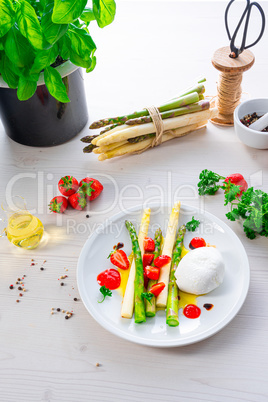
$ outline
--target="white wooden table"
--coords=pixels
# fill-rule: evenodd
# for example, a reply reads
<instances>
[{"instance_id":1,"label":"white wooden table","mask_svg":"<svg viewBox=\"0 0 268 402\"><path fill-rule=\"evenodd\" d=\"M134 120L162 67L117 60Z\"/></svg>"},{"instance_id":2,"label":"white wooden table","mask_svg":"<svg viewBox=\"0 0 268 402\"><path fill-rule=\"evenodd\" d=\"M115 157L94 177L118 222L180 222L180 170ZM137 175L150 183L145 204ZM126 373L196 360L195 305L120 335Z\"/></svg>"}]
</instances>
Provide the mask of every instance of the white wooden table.
<instances>
[{"instance_id":1,"label":"white wooden table","mask_svg":"<svg viewBox=\"0 0 268 402\"><path fill-rule=\"evenodd\" d=\"M201 201L197 194L196 187L200 170L207 168L224 175L240 171L249 183L268 192L268 164L267 151L248 148L237 140L233 127L226 129L209 124L206 130L182 138L140 155L98 163L96 155L82 154L83 145L78 139L89 132L87 128L69 143L52 148L31 148L14 143L5 134L1 124L0 140L1 202L6 196L19 194L27 199L28 205L45 224L47 241L34 251L24 251L13 246L4 238L0 240L0 296L1 300L0 321L0 401L58 401L62 402L101 401L268 401L267 367L268 299L267 239L248 240L238 225L227 222L221 194ZM204 203L205 210L211 212L228 224L240 238L247 251L251 270L251 281L248 296L241 310L229 325L212 337L190 346L167 349L151 348L130 343L107 332L90 316L80 300L76 283L76 267L79 254L89 234L107 217L119 212L120 208L142 203L159 194L156 185L163 190L163 201L171 202L176 191L181 200L190 205L199 206ZM90 120L126 112L170 98L201 75L207 76L207 94L215 94L218 74L209 61L215 49L228 44L223 17L226 4L222 2L119 1L116 22L104 29L91 29L98 48L98 64L96 70L85 78ZM48 213L47 203L57 192L57 183L60 177L69 173L80 179L88 175L101 180L105 188L101 197L93 203L90 218L86 218L87 211L79 212L70 211L61 217ZM264 39L253 49L257 63L244 75L243 90L251 97L267 97L268 35L266 30ZM18 290L9 290L9 285L24 275L27 290L19 303L16 303ZM62 313L50 315L51 307L74 311L74 316L66 321ZM63 287L59 286L58 277L68 274ZM262 2L264 9L268 12L268 2ZM45 259L44 270L39 270ZM31 267L31 258L37 264Z\"/></svg>"}]
</instances>

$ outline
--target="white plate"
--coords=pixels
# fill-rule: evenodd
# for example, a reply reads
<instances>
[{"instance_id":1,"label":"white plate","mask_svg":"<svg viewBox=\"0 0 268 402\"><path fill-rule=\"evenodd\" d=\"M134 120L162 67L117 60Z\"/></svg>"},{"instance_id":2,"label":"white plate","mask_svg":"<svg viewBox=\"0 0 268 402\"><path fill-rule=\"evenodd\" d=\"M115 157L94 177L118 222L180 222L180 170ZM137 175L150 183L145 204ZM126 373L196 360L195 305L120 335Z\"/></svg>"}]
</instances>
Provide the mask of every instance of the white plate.
<instances>
[{"instance_id":1,"label":"white plate","mask_svg":"<svg viewBox=\"0 0 268 402\"><path fill-rule=\"evenodd\" d=\"M142 214L142 206L137 206L126 213L122 212L116 215L95 231L86 242L82 250L78 261L77 276L78 287L82 301L89 312L96 321L111 333L123 338L140 344L161 347L170 347L186 345L202 340L216 333L229 323L239 311L244 302L248 291L250 274L248 259L243 246L234 232L224 223L213 215L193 207L182 205L179 220L179 224L187 223L193 216L201 221L200 226L196 232L186 234L184 243L187 248L191 237L202 236L208 242L217 246L217 248L223 255L226 270L223 285L206 295L197 298L198 305L201 309L201 316L197 319L188 319L179 311L180 326L176 327L170 327L165 324L165 311L157 312L156 317L150 318L144 324L135 324L133 319L123 319L120 314L122 298L117 291L113 291L112 297L107 297L103 303L98 303L101 298L97 281L97 275L104 270L113 267L107 258L114 245L120 241L124 243L126 253L131 254L131 243L129 235L124 223L126 219L130 220L138 230ZM149 235L153 236L156 228L160 226L164 235L167 225L171 209L166 206L150 205L152 211L150 223ZM203 307L204 303L211 303L215 306L209 311Z\"/></svg>"}]
</instances>

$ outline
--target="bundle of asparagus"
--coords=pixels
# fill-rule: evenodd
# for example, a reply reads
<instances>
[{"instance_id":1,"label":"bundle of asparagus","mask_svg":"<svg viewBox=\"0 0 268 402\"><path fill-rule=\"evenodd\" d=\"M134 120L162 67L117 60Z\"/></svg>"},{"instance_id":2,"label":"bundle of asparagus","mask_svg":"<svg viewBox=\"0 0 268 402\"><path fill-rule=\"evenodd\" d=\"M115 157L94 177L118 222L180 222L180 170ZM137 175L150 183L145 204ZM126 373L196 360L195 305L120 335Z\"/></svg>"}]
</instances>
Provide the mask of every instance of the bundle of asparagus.
<instances>
[{"instance_id":1,"label":"bundle of asparagus","mask_svg":"<svg viewBox=\"0 0 268 402\"><path fill-rule=\"evenodd\" d=\"M147 109L127 115L110 118L102 119L91 124L90 129L95 129L107 126L99 135L82 137L81 141L89 144L82 151L88 153L92 152L99 155L98 159L101 161L123 155L143 152L155 143L156 129L151 117ZM164 132L162 136L162 142L168 141L174 138L183 136L191 132L204 127L209 119L215 115L217 109L211 109L209 101L204 99L205 88L202 82L204 79L195 85L182 93L177 97L157 108L162 119Z\"/></svg>"}]
</instances>

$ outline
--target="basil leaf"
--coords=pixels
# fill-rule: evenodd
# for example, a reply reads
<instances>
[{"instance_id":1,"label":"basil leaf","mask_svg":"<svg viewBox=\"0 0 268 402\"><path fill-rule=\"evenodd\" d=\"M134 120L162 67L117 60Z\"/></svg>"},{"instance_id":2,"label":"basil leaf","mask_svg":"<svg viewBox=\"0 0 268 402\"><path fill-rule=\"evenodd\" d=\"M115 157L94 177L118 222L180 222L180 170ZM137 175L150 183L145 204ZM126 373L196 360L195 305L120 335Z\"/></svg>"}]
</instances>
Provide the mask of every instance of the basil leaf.
<instances>
[{"instance_id":1,"label":"basil leaf","mask_svg":"<svg viewBox=\"0 0 268 402\"><path fill-rule=\"evenodd\" d=\"M80 17L81 20L88 23L96 19L92 9L90 8L86 8Z\"/></svg>"},{"instance_id":2,"label":"basil leaf","mask_svg":"<svg viewBox=\"0 0 268 402\"><path fill-rule=\"evenodd\" d=\"M23 36L28 39L32 46L37 49L44 49L44 39L41 26L38 19L34 9L26 0L21 0L18 4L17 12L16 13L17 21L16 21L20 31Z\"/></svg>"},{"instance_id":3,"label":"basil leaf","mask_svg":"<svg viewBox=\"0 0 268 402\"><path fill-rule=\"evenodd\" d=\"M12 64L9 59L5 54L3 54L0 61L0 72L4 80L8 85L9 87L14 89L18 87L19 77L13 70L12 68Z\"/></svg>"},{"instance_id":4,"label":"basil leaf","mask_svg":"<svg viewBox=\"0 0 268 402\"><path fill-rule=\"evenodd\" d=\"M22 101L24 101L32 97L34 94L36 90L37 86L37 82L31 81L26 79L25 77L21 76L19 80L17 92L18 99Z\"/></svg>"},{"instance_id":5,"label":"basil leaf","mask_svg":"<svg viewBox=\"0 0 268 402\"><path fill-rule=\"evenodd\" d=\"M70 40L68 36L64 35L59 41L59 53L63 60L66 60L70 58L70 52L71 44Z\"/></svg>"},{"instance_id":6,"label":"basil leaf","mask_svg":"<svg viewBox=\"0 0 268 402\"><path fill-rule=\"evenodd\" d=\"M18 67L24 67L27 65L31 64L34 58L33 50L32 49L28 42L16 27L17 26L13 26L9 31L7 35L4 47L6 54L11 61Z\"/></svg>"},{"instance_id":7,"label":"basil leaf","mask_svg":"<svg viewBox=\"0 0 268 402\"><path fill-rule=\"evenodd\" d=\"M81 67L86 68L88 68L87 69L91 67L92 63L91 59L87 60L85 60L82 58L75 52L71 49L70 54L70 61L74 64Z\"/></svg>"},{"instance_id":8,"label":"basil leaf","mask_svg":"<svg viewBox=\"0 0 268 402\"><path fill-rule=\"evenodd\" d=\"M93 0L93 11L99 27L103 28L113 22L115 16L116 10L116 5L114 0Z\"/></svg>"},{"instance_id":9,"label":"basil leaf","mask_svg":"<svg viewBox=\"0 0 268 402\"><path fill-rule=\"evenodd\" d=\"M58 45L56 44L51 47L52 48L46 49L45 49L37 53L35 58L34 63L30 71L31 73L35 73L40 72L45 68L49 66L54 63L58 55Z\"/></svg>"},{"instance_id":10,"label":"basil leaf","mask_svg":"<svg viewBox=\"0 0 268 402\"><path fill-rule=\"evenodd\" d=\"M87 3L87 0L55 0L55 4L52 16L52 20L54 23L63 24L67 24L72 22L78 18L82 13Z\"/></svg>"},{"instance_id":11,"label":"basil leaf","mask_svg":"<svg viewBox=\"0 0 268 402\"><path fill-rule=\"evenodd\" d=\"M94 57L95 49L92 53L92 60L91 65L90 67L86 69L87 74L88 73L94 70L94 69L96 65L96 60L97 62L96 57L95 55Z\"/></svg>"},{"instance_id":12,"label":"basil leaf","mask_svg":"<svg viewBox=\"0 0 268 402\"><path fill-rule=\"evenodd\" d=\"M90 35L83 29L79 28L76 27L72 24L68 31L68 35L71 41L71 47L72 51L85 61L89 61L90 59L91 54L96 48L96 46Z\"/></svg>"},{"instance_id":13,"label":"basil leaf","mask_svg":"<svg viewBox=\"0 0 268 402\"><path fill-rule=\"evenodd\" d=\"M15 12L11 0L0 0L0 37L4 36L14 24L15 20Z\"/></svg>"},{"instance_id":14,"label":"basil leaf","mask_svg":"<svg viewBox=\"0 0 268 402\"><path fill-rule=\"evenodd\" d=\"M54 1L47 4L41 19L41 26L45 37L47 41L51 44L55 43L58 40L65 34L68 29L68 24L56 24L52 22L52 12L53 14Z\"/></svg>"},{"instance_id":15,"label":"basil leaf","mask_svg":"<svg viewBox=\"0 0 268 402\"><path fill-rule=\"evenodd\" d=\"M62 81L61 75L58 71L51 67L47 67L44 71L44 77L45 83L51 95L59 101L63 103L71 102L67 94L66 88Z\"/></svg>"}]
</instances>

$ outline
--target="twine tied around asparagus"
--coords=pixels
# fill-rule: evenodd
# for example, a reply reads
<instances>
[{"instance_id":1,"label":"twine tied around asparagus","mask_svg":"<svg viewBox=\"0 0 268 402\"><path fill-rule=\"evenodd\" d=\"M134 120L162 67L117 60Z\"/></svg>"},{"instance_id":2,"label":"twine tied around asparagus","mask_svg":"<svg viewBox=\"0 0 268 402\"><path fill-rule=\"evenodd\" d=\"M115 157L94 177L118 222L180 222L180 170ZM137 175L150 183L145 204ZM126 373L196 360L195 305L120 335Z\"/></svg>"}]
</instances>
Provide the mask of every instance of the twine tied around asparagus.
<instances>
[{"instance_id":1,"label":"twine tied around asparagus","mask_svg":"<svg viewBox=\"0 0 268 402\"><path fill-rule=\"evenodd\" d=\"M149 106L144 108L148 111L154 125L155 129L155 136L150 144L146 146L142 149L138 151L135 151L131 154L138 154L142 153L148 149L160 145L162 142L163 133L168 133L173 135L174 134L172 130L168 130L164 131L164 126L162 118L160 113L157 107L153 106Z\"/></svg>"}]
</instances>

